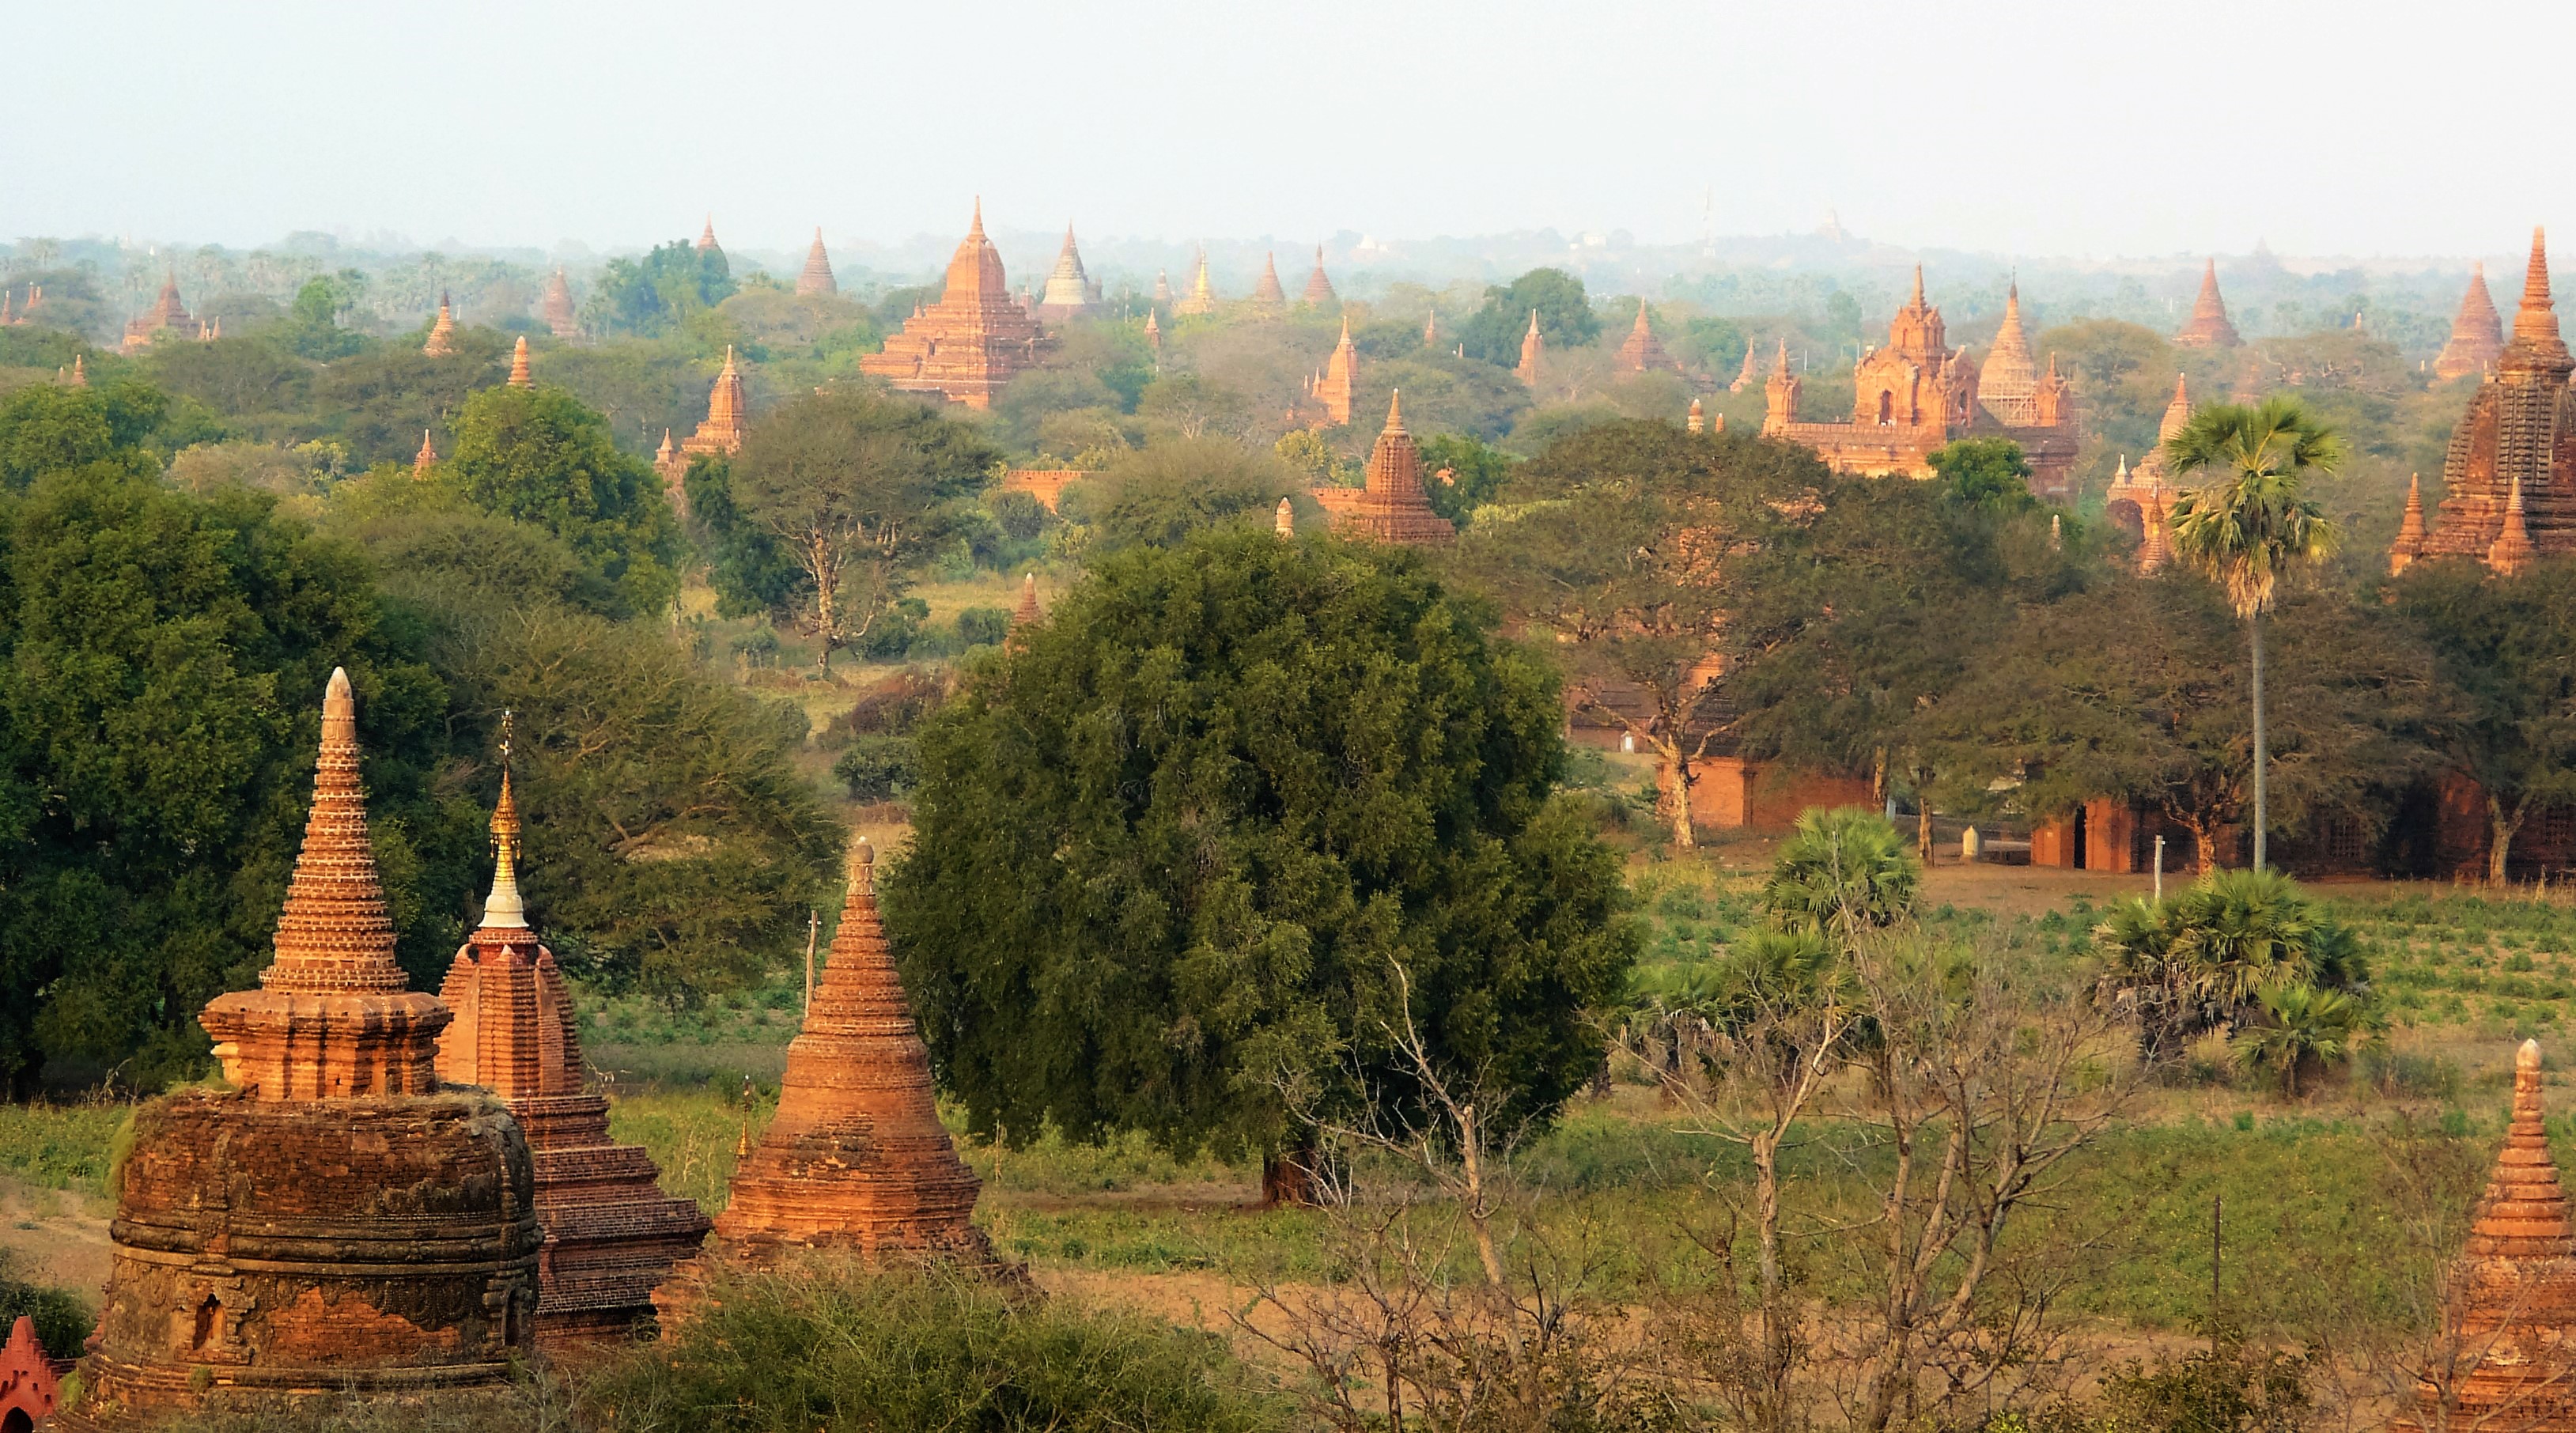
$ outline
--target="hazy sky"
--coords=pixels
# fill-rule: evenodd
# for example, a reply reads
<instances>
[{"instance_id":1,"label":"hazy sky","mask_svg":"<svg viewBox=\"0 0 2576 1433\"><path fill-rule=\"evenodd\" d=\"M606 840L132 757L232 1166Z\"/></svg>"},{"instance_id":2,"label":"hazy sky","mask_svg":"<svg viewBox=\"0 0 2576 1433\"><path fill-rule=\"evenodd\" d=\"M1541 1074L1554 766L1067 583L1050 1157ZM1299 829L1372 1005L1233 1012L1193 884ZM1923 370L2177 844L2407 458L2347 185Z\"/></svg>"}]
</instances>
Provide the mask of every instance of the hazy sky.
<instances>
[{"instance_id":1,"label":"hazy sky","mask_svg":"<svg viewBox=\"0 0 2576 1433\"><path fill-rule=\"evenodd\" d=\"M304 228L546 248L567 237L608 249L693 234L708 209L729 246L788 249L820 223L832 239L957 233L977 192L996 225L1168 238L1470 235L1528 228L1631 231L1647 242L1697 238L1708 188L1721 235L1810 229L1833 207L1849 230L1893 243L2039 255L2243 252L2260 237L2285 254L2511 253L2535 221L2576 226L2565 82L2576 4L2549 3L2197 3L1768 0L1758 3L1311 0L1252 8L1194 3L775 3L771 0L260 5L95 0L11 6L0 108L0 237L94 234L249 245Z\"/></svg>"}]
</instances>

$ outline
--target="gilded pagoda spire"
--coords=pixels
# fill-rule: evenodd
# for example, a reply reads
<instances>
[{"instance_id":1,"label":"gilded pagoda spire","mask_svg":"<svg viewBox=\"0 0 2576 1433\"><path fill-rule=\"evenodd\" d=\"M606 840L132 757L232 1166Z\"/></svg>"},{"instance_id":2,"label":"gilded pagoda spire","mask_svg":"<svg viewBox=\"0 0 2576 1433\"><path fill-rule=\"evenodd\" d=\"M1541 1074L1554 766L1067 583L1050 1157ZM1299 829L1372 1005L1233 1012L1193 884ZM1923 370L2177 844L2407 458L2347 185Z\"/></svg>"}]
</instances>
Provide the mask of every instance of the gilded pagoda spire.
<instances>
[{"instance_id":1,"label":"gilded pagoda spire","mask_svg":"<svg viewBox=\"0 0 2576 1433\"><path fill-rule=\"evenodd\" d=\"M533 381L530 363L530 351L526 337L522 335L516 338L507 385L516 388L533 388Z\"/></svg>"},{"instance_id":2,"label":"gilded pagoda spire","mask_svg":"<svg viewBox=\"0 0 2576 1433\"><path fill-rule=\"evenodd\" d=\"M1216 301L1211 282L1206 252L1203 244L1197 252L1195 270L1191 291L1188 297L1176 306L1175 312L1184 315L1204 315L1213 313Z\"/></svg>"}]
</instances>

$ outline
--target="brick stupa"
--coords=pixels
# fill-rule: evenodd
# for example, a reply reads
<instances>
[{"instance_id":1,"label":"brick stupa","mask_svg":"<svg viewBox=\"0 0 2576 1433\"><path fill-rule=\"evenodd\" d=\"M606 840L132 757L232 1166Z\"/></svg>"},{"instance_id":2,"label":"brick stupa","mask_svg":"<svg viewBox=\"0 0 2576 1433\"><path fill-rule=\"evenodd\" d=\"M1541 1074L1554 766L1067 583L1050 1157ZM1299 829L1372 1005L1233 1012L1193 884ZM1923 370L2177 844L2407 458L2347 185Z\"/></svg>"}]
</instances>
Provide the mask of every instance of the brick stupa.
<instances>
[{"instance_id":1,"label":"brick stupa","mask_svg":"<svg viewBox=\"0 0 2576 1433\"><path fill-rule=\"evenodd\" d=\"M2391 551L2391 566L2400 569L2418 560L2449 557L2478 559L2504 576L2519 570L2530 558L2576 552L2576 398L2569 385L2576 368L2554 312L2543 233L2535 229L2526 280L2510 339L2453 430L2442 469L2442 497L2431 529L2418 536L2402 532ZM2517 489L2523 503L2518 513L2511 511Z\"/></svg>"},{"instance_id":2,"label":"brick stupa","mask_svg":"<svg viewBox=\"0 0 2576 1433\"><path fill-rule=\"evenodd\" d=\"M1403 424L1400 389L1392 397L1386 424L1375 443L1367 465L1365 489L1357 501L1342 505L1334 515L1334 529L1349 535L1411 546L1440 546L1455 541L1455 528L1430 507L1425 493L1419 448Z\"/></svg>"},{"instance_id":3,"label":"brick stupa","mask_svg":"<svg viewBox=\"0 0 2576 1433\"><path fill-rule=\"evenodd\" d=\"M2493 303L2481 263L2476 264L2446 344L2434 362L2433 371L2443 382L2485 372L2502 354L2504 341L2500 316Z\"/></svg>"},{"instance_id":4,"label":"brick stupa","mask_svg":"<svg viewBox=\"0 0 2576 1433\"><path fill-rule=\"evenodd\" d=\"M541 313L551 332L558 338L572 338L579 332L574 303L565 271L559 266L550 277L544 289L541 304Z\"/></svg>"},{"instance_id":5,"label":"brick stupa","mask_svg":"<svg viewBox=\"0 0 2576 1433\"><path fill-rule=\"evenodd\" d=\"M1343 320L1339 338L1323 373L1311 382L1309 394L1322 407L1328 426L1343 426L1351 423L1355 402L1358 359L1347 316Z\"/></svg>"},{"instance_id":6,"label":"brick stupa","mask_svg":"<svg viewBox=\"0 0 2576 1433\"><path fill-rule=\"evenodd\" d=\"M521 826L507 771L491 822L496 868L481 923L458 953L439 994L455 1018L439 1039L437 1067L442 1082L481 1087L502 1100L525 1133L534 1155L535 1203L545 1233L538 1264L538 1329L543 1340L618 1339L654 1313L650 1296L676 1263L693 1255L710 1224L694 1202L666 1196L657 1185L658 1171L643 1148L610 1140L606 1099L585 1088L585 1066L572 1002L554 956L529 927L515 869Z\"/></svg>"},{"instance_id":7,"label":"brick stupa","mask_svg":"<svg viewBox=\"0 0 2576 1433\"><path fill-rule=\"evenodd\" d=\"M1617 366L1621 372L1675 372L1680 366L1671 358L1652 328L1647 305L1641 300L1630 332L1617 353Z\"/></svg>"},{"instance_id":8,"label":"brick stupa","mask_svg":"<svg viewBox=\"0 0 2576 1433\"><path fill-rule=\"evenodd\" d=\"M1014 375L1035 364L1040 335L1035 318L1010 292L1000 256L983 230L978 202L969 232L951 258L941 299L915 311L900 332L887 338L881 352L860 358L861 372L886 379L898 390L936 394L977 409L989 409L995 395Z\"/></svg>"},{"instance_id":9,"label":"brick stupa","mask_svg":"<svg viewBox=\"0 0 2576 1433\"><path fill-rule=\"evenodd\" d=\"M1325 270L1322 245L1318 245L1315 254L1314 264L1302 293L1301 303L1318 308L1328 307L1338 302L1338 296Z\"/></svg>"},{"instance_id":10,"label":"brick stupa","mask_svg":"<svg viewBox=\"0 0 2576 1433\"><path fill-rule=\"evenodd\" d=\"M1536 388L1540 382L1544 357L1538 310L1533 307L1528 327L1522 341L1520 358L1515 373L1519 380L1529 387Z\"/></svg>"},{"instance_id":11,"label":"brick stupa","mask_svg":"<svg viewBox=\"0 0 2576 1433\"><path fill-rule=\"evenodd\" d=\"M184 308L173 269L165 275L165 282L153 304L125 326L121 345L123 353L134 354L160 340L167 333L176 332L184 336L202 334L204 327Z\"/></svg>"},{"instance_id":12,"label":"brick stupa","mask_svg":"<svg viewBox=\"0 0 2576 1433\"><path fill-rule=\"evenodd\" d=\"M800 296L837 294L838 289L836 277L830 263L820 227L818 225L804 264L795 285L795 292Z\"/></svg>"},{"instance_id":13,"label":"brick stupa","mask_svg":"<svg viewBox=\"0 0 2576 1433\"><path fill-rule=\"evenodd\" d=\"M449 295L442 291L436 318L426 338L423 350L424 355L434 357L452 356L456 352L455 339L456 327Z\"/></svg>"},{"instance_id":14,"label":"brick stupa","mask_svg":"<svg viewBox=\"0 0 2576 1433\"><path fill-rule=\"evenodd\" d=\"M2519 1433L2576 1433L2576 1228L2571 1228L2568 1200L2548 1148L2541 1094L2540 1050L2527 1039L2516 1053L2512 1121L2464 1249L2452 1268L2443 1320L2443 1345L2457 1354L2446 1411L2441 1387L2419 1382L2417 1408L2393 1426L2411 1433L2440 1429L2512 1429Z\"/></svg>"},{"instance_id":15,"label":"brick stupa","mask_svg":"<svg viewBox=\"0 0 2576 1433\"><path fill-rule=\"evenodd\" d=\"M2233 348L2241 345L2242 339L2229 317L2217 283L2213 259L2206 262L2204 275L2191 318L2172 340L2177 346Z\"/></svg>"},{"instance_id":16,"label":"brick stupa","mask_svg":"<svg viewBox=\"0 0 2576 1433\"><path fill-rule=\"evenodd\" d=\"M804 1250L846 1250L869 1260L947 1259L982 1268L998 1267L986 1237L971 1219L981 1183L959 1157L937 1114L928 1056L893 964L873 893L873 848L861 840L853 849L845 908L800 1033L790 1045L777 1113L757 1146L739 1163L708 1251L678 1272L656 1297L667 1327L698 1307L712 1262L759 1268Z\"/></svg>"},{"instance_id":17,"label":"brick stupa","mask_svg":"<svg viewBox=\"0 0 2576 1433\"><path fill-rule=\"evenodd\" d=\"M357 1393L446 1408L473 1404L501 1388L533 1351L540 1237L529 1144L502 1104L479 1091L441 1091L435 1073L437 1039L451 1015L434 997L407 990L367 831L350 681L335 670L325 698L314 801L260 988L216 997L201 1015L230 1090L193 1090L149 1102L134 1114L132 1152L117 1171L112 1270L98 1331L81 1366L82 1404L61 1426L83 1430L128 1427L207 1406Z\"/></svg>"}]
</instances>

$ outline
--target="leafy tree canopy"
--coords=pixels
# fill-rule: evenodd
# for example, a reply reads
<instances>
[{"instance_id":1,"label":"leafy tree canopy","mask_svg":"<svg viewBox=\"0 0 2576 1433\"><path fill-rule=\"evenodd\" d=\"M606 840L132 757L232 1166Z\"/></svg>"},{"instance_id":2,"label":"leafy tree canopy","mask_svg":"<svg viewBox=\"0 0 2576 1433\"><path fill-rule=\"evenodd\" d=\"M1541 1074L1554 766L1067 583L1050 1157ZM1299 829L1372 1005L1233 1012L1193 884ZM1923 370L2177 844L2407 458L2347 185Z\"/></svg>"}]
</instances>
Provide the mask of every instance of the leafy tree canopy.
<instances>
[{"instance_id":1,"label":"leafy tree canopy","mask_svg":"<svg viewBox=\"0 0 2576 1433\"><path fill-rule=\"evenodd\" d=\"M695 314L715 307L739 290L722 249L698 250L690 241L678 240L654 248L640 258L612 258L598 278L582 314L583 327L590 332L655 336L670 332Z\"/></svg>"},{"instance_id":2,"label":"leafy tree canopy","mask_svg":"<svg viewBox=\"0 0 2576 1433\"><path fill-rule=\"evenodd\" d=\"M363 290L363 276L352 271L339 276L318 276L307 281L298 292L288 312L275 325L270 334L279 345L299 357L325 362L353 354L367 346L366 336L340 326L340 316L353 309Z\"/></svg>"},{"instance_id":3,"label":"leafy tree canopy","mask_svg":"<svg viewBox=\"0 0 2576 1433\"><path fill-rule=\"evenodd\" d=\"M1413 553L1251 532L1207 533L1171 551L1141 546L1110 557L1012 652L971 668L957 696L922 728L914 843L885 881L886 916L934 1058L977 1129L1034 1138L1049 1122L1076 1137L1135 1127L1175 1145L1278 1150L1296 1138L1292 1105L1347 1118L1371 1107L1401 1117L1418 1094L1392 1040L1409 1010L1446 1079L1508 1095L1491 1127L1548 1117L1597 1067L1603 1038L1586 1013L1620 995L1637 943L1621 916L1618 861L1550 791L1564 762L1556 685L1541 667L1491 639L1490 618L1434 583Z\"/></svg>"},{"instance_id":4,"label":"leafy tree canopy","mask_svg":"<svg viewBox=\"0 0 2576 1433\"><path fill-rule=\"evenodd\" d=\"M600 417L557 389L500 386L483 390L468 400L456 421L456 451L437 474L481 510L537 527L561 539L619 593L632 613L657 613L676 596L682 545L677 522L662 494L660 481L645 464L616 450Z\"/></svg>"},{"instance_id":5,"label":"leafy tree canopy","mask_svg":"<svg viewBox=\"0 0 2576 1433\"><path fill-rule=\"evenodd\" d=\"M1488 287L1483 305L1462 325L1459 336L1467 356L1506 368L1517 366L1531 312L1536 309L1543 345L1559 352L1591 345L1600 336L1600 319L1593 313L1581 279L1556 268L1541 268L1528 271L1508 285Z\"/></svg>"},{"instance_id":6,"label":"leafy tree canopy","mask_svg":"<svg viewBox=\"0 0 2576 1433\"><path fill-rule=\"evenodd\" d=\"M1099 474L1069 488L1065 501L1067 517L1086 526L1092 551L1107 553L1138 546L1175 546L1210 528L1270 521L1280 499L1300 489L1295 473L1275 455L1256 453L1223 438L1166 440L1120 456Z\"/></svg>"},{"instance_id":7,"label":"leafy tree canopy","mask_svg":"<svg viewBox=\"0 0 2576 1433\"><path fill-rule=\"evenodd\" d=\"M2032 470L2018 442L2002 438L1959 439L1931 454L1929 460L1951 501L2009 516L2042 506L2027 486Z\"/></svg>"}]
</instances>

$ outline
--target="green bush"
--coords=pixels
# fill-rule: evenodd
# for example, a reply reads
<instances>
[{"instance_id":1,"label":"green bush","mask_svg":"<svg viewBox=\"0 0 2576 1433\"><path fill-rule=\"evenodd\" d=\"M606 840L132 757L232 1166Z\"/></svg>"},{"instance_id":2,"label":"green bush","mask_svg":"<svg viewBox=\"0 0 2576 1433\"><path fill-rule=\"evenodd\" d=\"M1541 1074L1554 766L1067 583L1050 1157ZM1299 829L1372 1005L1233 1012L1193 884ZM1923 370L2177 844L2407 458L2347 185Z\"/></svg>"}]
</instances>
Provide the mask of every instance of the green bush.
<instances>
[{"instance_id":1,"label":"green bush","mask_svg":"<svg viewBox=\"0 0 2576 1433\"><path fill-rule=\"evenodd\" d=\"M1133 1315L1094 1310L1063 1296L1045 1299L953 1274L870 1270L856 1264L819 1260L785 1274L744 1276L719 1289L711 1310L675 1333L603 1367L581 1390L593 1426L616 1433L727 1429L727 1433L880 1433L931 1429L1000 1433L1171 1428L1234 1433L1271 1427L1273 1412L1249 1392L1250 1377L1215 1338Z\"/></svg>"},{"instance_id":2,"label":"green bush","mask_svg":"<svg viewBox=\"0 0 2576 1433\"><path fill-rule=\"evenodd\" d=\"M1007 610L997 607L976 607L960 610L956 620L958 641L961 648L983 645L1000 645L1009 632L1011 617Z\"/></svg>"},{"instance_id":3,"label":"green bush","mask_svg":"<svg viewBox=\"0 0 2576 1433\"><path fill-rule=\"evenodd\" d=\"M865 735L853 738L831 768L835 778L845 783L852 800L872 802L890 801L909 794L918 781L918 758L915 740L909 737Z\"/></svg>"}]
</instances>

